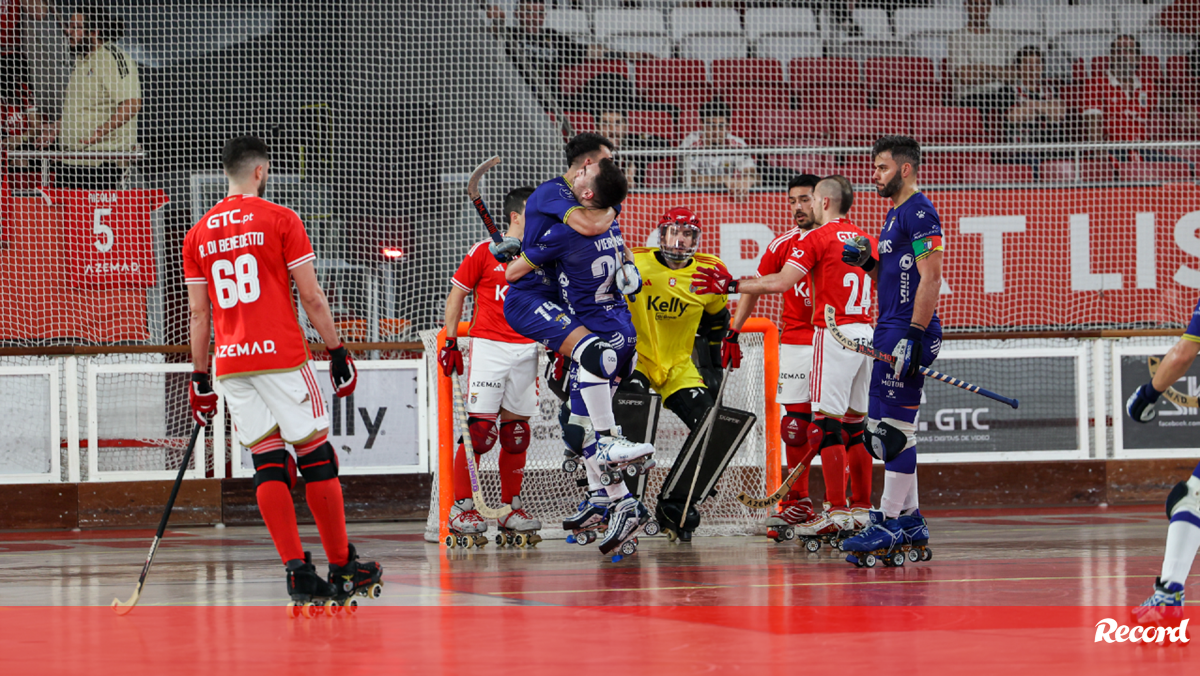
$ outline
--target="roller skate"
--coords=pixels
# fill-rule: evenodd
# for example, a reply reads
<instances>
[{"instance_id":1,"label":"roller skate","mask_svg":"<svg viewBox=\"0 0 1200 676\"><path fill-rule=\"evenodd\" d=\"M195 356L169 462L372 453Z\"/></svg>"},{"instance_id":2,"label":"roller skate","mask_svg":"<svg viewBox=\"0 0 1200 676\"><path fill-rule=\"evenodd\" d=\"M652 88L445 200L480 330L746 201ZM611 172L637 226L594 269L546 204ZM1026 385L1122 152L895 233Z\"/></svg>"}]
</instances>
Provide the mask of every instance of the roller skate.
<instances>
[{"instance_id":1,"label":"roller skate","mask_svg":"<svg viewBox=\"0 0 1200 676\"><path fill-rule=\"evenodd\" d=\"M854 531L859 532L871 524L870 517L870 507L852 507L850 511L854 521Z\"/></svg>"},{"instance_id":2,"label":"roller skate","mask_svg":"<svg viewBox=\"0 0 1200 676\"><path fill-rule=\"evenodd\" d=\"M576 513L564 519L562 529L571 533L566 537L567 543L585 546L595 541L600 533L607 529L610 499L604 491L597 491L589 494L588 498L581 502Z\"/></svg>"},{"instance_id":3,"label":"roller skate","mask_svg":"<svg viewBox=\"0 0 1200 676\"><path fill-rule=\"evenodd\" d=\"M497 546L513 545L520 548L531 547L543 540L537 532L542 526L540 521L532 517L523 509L521 497L518 495L513 497L511 503L512 511L497 521L499 531L494 538Z\"/></svg>"},{"instance_id":4,"label":"roller skate","mask_svg":"<svg viewBox=\"0 0 1200 676\"><path fill-rule=\"evenodd\" d=\"M1163 626L1176 626L1182 620L1185 597L1183 585L1179 583L1171 583L1163 584L1161 578L1156 578L1153 595L1138 607L1133 609L1131 613L1135 622L1140 625Z\"/></svg>"},{"instance_id":5,"label":"roller skate","mask_svg":"<svg viewBox=\"0 0 1200 676\"><path fill-rule=\"evenodd\" d=\"M823 543L835 550L841 549L841 544L848 534L852 520L848 511L842 509L829 511L827 508L824 512L815 516L795 529L796 534L801 540L805 549L811 553L819 552ZM827 502L825 508L829 507Z\"/></svg>"},{"instance_id":6,"label":"roller skate","mask_svg":"<svg viewBox=\"0 0 1200 676\"><path fill-rule=\"evenodd\" d=\"M689 507L685 518L682 518L681 502L665 498L660 496L656 506L654 517L643 526L643 533L648 536L654 535L661 531L666 533L669 541L686 543L691 541L694 530L699 526L701 520L696 503Z\"/></svg>"},{"instance_id":7,"label":"roller skate","mask_svg":"<svg viewBox=\"0 0 1200 676\"><path fill-rule=\"evenodd\" d=\"M611 507L609 527L599 546L601 553L607 555L614 552L611 559L614 564L636 552L638 545L637 534L650 519L649 513L645 506L631 495L627 495Z\"/></svg>"},{"instance_id":8,"label":"roller skate","mask_svg":"<svg viewBox=\"0 0 1200 676\"><path fill-rule=\"evenodd\" d=\"M928 547L929 533L926 520L916 508L910 515L901 515L898 520L904 536L902 547L906 554L909 561L914 562L920 561L925 562L931 560L933 556L932 549Z\"/></svg>"},{"instance_id":9,"label":"roller skate","mask_svg":"<svg viewBox=\"0 0 1200 676\"><path fill-rule=\"evenodd\" d=\"M794 539L796 535L795 528L816 516L810 498L806 497L798 500L788 500L780 503L778 512L766 519L767 536L777 543Z\"/></svg>"},{"instance_id":10,"label":"roller skate","mask_svg":"<svg viewBox=\"0 0 1200 676\"><path fill-rule=\"evenodd\" d=\"M450 533L446 536L444 543L446 547L452 549L456 547L465 548L472 546L481 547L487 543L486 533L487 529L486 521L475 508L473 498L467 498L455 502L451 512L451 516L448 526Z\"/></svg>"},{"instance_id":11,"label":"roller skate","mask_svg":"<svg viewBox=\"0 0 1200 676\"><path fill-rule=\"evenodd\" d=\"M382 567L376 562L366 562L360 561L354 545L348 544L348 560L345 565L339 566L329 563L328 582L336 588L337 599L349 614L356 612L358 605L357 597L377 599L382 595L383 585L381 581Z\"/></svg>"},{"instance_id":12,"label":"roller skate","mask_svg":"<svg viewBox=\"0 0 1200 676\"><path fill-rule=\"evenodd\" d=\"M310 552L304 551L304 564L296 568L287 570L287 591L291 600L287 606L287 613L289 618L303 617L311 619L322 613L332 616L338 606L336 599L338 590L334 585L317 574Z\"/></svg>"},{"instance_id":13,"label":"roller skate","mask_svg":"<svg viewBox=\"0 0 1200 676\"><path fill-rule=\"evenodd\" d=\"M650 457L654 452L653 446L647 443L632 442L624 438L617 429L611 434L601 434L597 442L596 460L601 470L600 483L605 486L613 485L623 481L625 477L633 478L648 473L657 463Z\"/></svg>"},{"instance_id":14,"label":"roller skate","mask_svg":"<svg viewBox=\"0 0 1200 676\"><path fill-rule=\"evenodd\" d=\"M589 418L570 414L565 406L559 417L563 429L564 457L561 466L564 472L569 475L573 475L583 464L582 450L585 438L594 438L595 435Z\"/></svg>"},{"instance_id":15,"label":"roller skate","mask_svg":"<svg viewBox=\"0 0 1200 676\"><path fill-rule=\"evenodd\" d=\"M842 550L848 553L846 561L858 567L874 567L877 562L882 560L886 566L903 566L905 557L903 546L905 538L899 519L885 519L883 512L871 509L870 514L872 523L860 533L842 542Z\"/></svg>"}]
</instances>

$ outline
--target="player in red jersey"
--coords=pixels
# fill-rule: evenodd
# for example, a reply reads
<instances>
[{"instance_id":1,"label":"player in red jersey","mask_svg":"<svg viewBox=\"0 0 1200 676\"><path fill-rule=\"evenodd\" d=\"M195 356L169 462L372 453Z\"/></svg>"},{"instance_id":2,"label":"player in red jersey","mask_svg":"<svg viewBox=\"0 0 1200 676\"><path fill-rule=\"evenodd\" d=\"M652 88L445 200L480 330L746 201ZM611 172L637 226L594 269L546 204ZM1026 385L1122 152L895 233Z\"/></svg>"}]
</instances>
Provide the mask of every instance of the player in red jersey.
<instances>
[{"instance_id":1,"label":"player in red jersey","mask_svg":"<svg viewBox=\"0 0 1200 676\"><path fill-rule=\"evenodd\" d=\"M785 454L788 471L806 461L809 454L809 430L812 420L809 379L812 359L813 307L807 280L802 280L785 293L782 317L783 329L780 343L778 403L784 406L786 413L780 422L781 437L786 449ZM811 194L821 178L809 173L792 177L788 185L788 204L795 226L771 242L760 260L757 270L759 276L773 275L783 270L792 251L793 244L815 225ZM809 473L807 468L794 484L779 506L779 511L766 520L769 535L777 528L805 523L815 515L809 495ZM737 334L755 309L758 294L743 291L737 303L736 313L722 348L722 366L738 368L741 357Z\"/></svg>"},{"instance_id":2,"label":"player in red jersey","mask_svg":"<svg viewBox=\"0 0 1200 676\"><path fill-rule=\"evenodd\" d=\"M455 377L463 372L463 359L457 343L457 331L465 299L473 293L475 310L471 328L471 351L466 408L471 439L477 462L499 439L501 452L498 459L503 503L511 505L512 511L497 522L508 543L522 533L528 538L541 528L541 523L524 510L520 494L531 430L528 421L537 411L536 381L538 364L538 344L514 331L504 318L504 298L508 291L504 265L489 252L490 239L473 246L451 280L452 288L447 298L445 319L446 343L439 353L439 362L445 375ZM459 443L454 460L454 480L455 502L449 525L453 532L466 535L486 533L487 524L474 505L464 445ZM504 211L508 220L507 236L519 239L523 236L525 203L535 188L519 187L509 192L504 199Z\"/></svg>"},{"instance_id":3,"label":"player in red jersey","mask_svg":"<svg viewBox=\"0 0 1200 676\"><path fill-rule=\"evenodd\" d=\"M310 356L292 298L292 281L309 320L325 342L331 359L330 373L335 397L353 393L357 374L348 352L339 339L328 304L316 277L313 249L300 218L291 210L263 199L269 168L268 146L256 136L240 136L227 142L221 158L229 184L228 196L215 206L185 235L183 261L191 314L190 339L194 369L188 395L196 423L203 425L216 406L218 392L227 400L237 440L253 454L257 503L287 572L287 589L294 603L334 599L349 601L353 592L380 584L381 570L377 563L357 561L356 549L348 541L336 453L327 439L329 416L309 362ZM306 496L329 562L329 579L321 579L300 541L291 490L295 483L297 467L306 481ZM209 374L210 320L215 332L216 353L213 365L219 391L212 391ZM296 460L287 452L285 444L294 446Z\"/></svg>"},{"instance_id":4,"label":"player in red jersey","mask_svg":"<svg viewBox=\"0 0 1200 676\"><path fill-rule=\"evenodd\" d=\"M826 510L802 525L798 533L808 536L832 535L854 529L856 521L865 526L869 518L871 457L863 444L871 362L867 357L841 348L823 328L815 328L812 345L813 353L810 387L814 424L821 429L820 451L826 487ZM820 316L826 304L835 307L837 325L850 339L871 341L872 331L870 275L841 261L843 242L848 238L867 235L844 216L853 203L853 190L848 180L838 175L822 179L813 192L813 212L817 227L793 241L785 268L776 274L736 281L725 271L711 268L696 271L705 278L699 288L703 292L784 293L808 277L814 297L814 316ZM852 502L861 515L857 520L845 502L847 455L842 432L844 427L850 438L855 495ZM813 324L824 324L823 317Z\"/></svg>"}]
</instances>

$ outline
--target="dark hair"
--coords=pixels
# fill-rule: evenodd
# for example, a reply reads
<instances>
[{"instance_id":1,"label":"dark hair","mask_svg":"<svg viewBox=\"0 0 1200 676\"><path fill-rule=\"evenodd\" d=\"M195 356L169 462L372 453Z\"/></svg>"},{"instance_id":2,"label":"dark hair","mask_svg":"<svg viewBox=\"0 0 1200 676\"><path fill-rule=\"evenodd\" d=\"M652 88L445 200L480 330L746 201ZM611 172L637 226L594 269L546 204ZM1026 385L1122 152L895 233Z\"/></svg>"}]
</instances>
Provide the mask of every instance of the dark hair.
<instances>
[{"instance_id":1,"label":"dark hair","mask_svg":"<svg viewBox=\"0 0 1200 676\"><path fill-rule=\"evenodd\" d=\"M790 193L791 189L799 187L806 187L810 189L814 189L821 179L820 177L812 174L797 174L790 179L787 185L787 189Z\"/></svg>"},{"instance_id":2,"label":"dark hair","mask_svg":"<svg viewBox=\"0 0 1200 676\"><path fill-rule=\"evenodd\" d=\"M1110 45L1109 56L1112 57L1115 51L1117 42L1124 38L1131 39L1135 47L1137 55L1142 56L1142 48L1139 40L1135 36L1127 34L1121 34L1116 36Z\"/></svg>"},{"instance_id":3,"label":"dark hair","mask_svg":"<svg viewBox=\"0 0 1200 676\"><path fill-rule=\"evenodd\" d=\"M1036 56L1044 62L1045 62L1045 56L1041 49L1035 45L1026 45L1017 51L1012 61L1012 65L1016 66L1020 65L1025 58L1032 56Z\"/></svg>"},{"instance_id":4,"label":"dark hair","mask_svg":"<svg viewBox=\"0 0 1200 676\"><path fill-rule=\"evenodd\" d=\"M720 97L715 97L702 105L699 111L699 118L702 120L714 117L724 117L728 120L732 114L729 105Z\"/></svg>"},{"instance_id":5,"label":"dark hair","mask_svg":"<svg viewBox=\"0 0 1200 676\"><path fill-rule=\"evenodd\" d=\"M827 181L836 185L839 189L838 202L841 214L847 214L850 210L853 204L854 198L854 193L852 184L847 178L841 175L831 175L821 179L822 183Z\"/></svg>"},{"instance_id":6,"label":"dark hair","mask_svg":"<svg viewBox=\"0 0 1200 676\"><path fill-rule=\"evenodd\" d=\"M592 188L594 195L592 201L597 208L608 208L621 203L626 197L628 193L628 181L623 171L609 158L604 158L598 162L599 171L594 181Z\"/></svg>"},{"instance_id":7,"label":"dark hair","mask_svg":"<svg viewBox=\"0 0 1200 676\"><path fill-rule=\"evenodd\" d=\"M503 201L504 217L507 223L511 213L516 212L524 213L525 204L531 194L534 192L535 188L531 186L520 186L509 191L505 196Z\"/></svg>"},{"instance_id":8,"label":"dark hair","mask_svg":"<svg viewBox=\"0 0 1200 676\"><path fill-rule=\"evenodd\" d=\"M267 144L257 136L248 134L232 138L225 145L221 155L223 167L227 175L234 176L244 168L246 163L252 160L269 160L269 153Z\"/></svg>"},{"instance_id":9,"label":"dark hair","mask_svg":"<svg viewBox=\"0 0 1200 676\"><path fill-rule=\"evenodd\" d=\"M918 142L911 137L898 135L886 135L881 137L875 142L872 152L872 160L885 152L889 152L898 164L908 163L912 166L914 171L918 169L921 163L921 151Z\"/></svg>"},{"instance_id":10,"label":"dark hair","mask_svg":"<svg viewBox=\"0 0 1200 676\"><path fill-rule=\"evenodd\" d=\"M568 142L565 147L565 155L568 166L573 166L578 158L598 151L602 147L606 147L611 151L614 147L612 141L597 133L585 132L577 135Z\"/></svg>"},{"instance_id":11,"label":"dark hair","mask_svg":"<svg viewBox=\"0 0 1200 676\"><path fill-rule=\"evenodd\" d=\"M73 12L84 16L83 27L84 33L95 33L101 43L115 42L124 37L125 27L124 22L115 17L103 6L89 3L78 5Z\"/></svg>"}]
</instances>

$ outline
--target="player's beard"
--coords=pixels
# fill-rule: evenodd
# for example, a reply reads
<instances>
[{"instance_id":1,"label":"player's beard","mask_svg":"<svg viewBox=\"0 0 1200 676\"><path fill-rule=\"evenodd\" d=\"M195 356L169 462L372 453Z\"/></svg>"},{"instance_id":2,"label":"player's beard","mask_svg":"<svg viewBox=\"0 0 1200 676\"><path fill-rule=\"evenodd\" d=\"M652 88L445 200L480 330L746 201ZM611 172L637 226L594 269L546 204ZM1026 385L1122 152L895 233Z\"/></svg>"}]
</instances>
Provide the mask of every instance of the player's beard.
<instances>
[{"instance_id":1,"label":"player's beard","mask_svg":"<svg viewBox=\"0 0 1200 676\"><path fill-rule=\"evenodd\" d=\"M267 185L267 177L264 177L263 181L260 184L257 191L259 198L265 198L265 194Z\"/></svg>"},{"instance_id":2,"label":"player's beard","mask_svg":"<svg viewBox=\"0 0 1200 676\"><path fill-rule=\"evenodd\" d=\"M883 186L877 189L877 193L882 197L889 198L897 194L903 186L903 180L900 172L897 172L893 179Z\"/></svg>"},{"instance_id":3,"label":"player's beard","mask_svg":"<svg viewBox=\"0 0 1200 676\"><path fill-rule=\"evenodd\" d=\"M815 224L815 219L806 215L802 212L796 212L793 217L794 219L794 224L799 228L803 230L811 230Z\"/></svg>"}]
</instances>

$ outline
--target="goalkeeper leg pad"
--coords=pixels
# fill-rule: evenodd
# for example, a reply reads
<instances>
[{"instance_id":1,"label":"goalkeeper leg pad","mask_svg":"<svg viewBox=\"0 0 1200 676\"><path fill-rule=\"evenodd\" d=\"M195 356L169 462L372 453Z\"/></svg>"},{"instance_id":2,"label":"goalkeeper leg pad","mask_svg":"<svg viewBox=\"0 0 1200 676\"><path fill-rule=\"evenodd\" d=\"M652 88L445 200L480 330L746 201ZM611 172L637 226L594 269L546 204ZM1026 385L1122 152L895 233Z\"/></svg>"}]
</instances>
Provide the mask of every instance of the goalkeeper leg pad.
<instances>
[{"instance_id":1,"label":"goalkeeper leg pad","mask_svg":"<svg viewBox=\"0 0 1200 676\"><path fill-rule=\"evenodd\" d=\"M713 397L707 388L697 387L692 387L675 392L664 401L666 407L678 416L684 423L690 431L696 429L703 421L709 410L714 403Z\"/></svg>"},{"instance_id":2,"label":"goalkeeper leg pad","mask_svg":"<svg viewBox=\"0 0 1200 676\"><path fill-rule=\"evenodd\" d=\"M629 441L654 444L662 405L662 397L653 393L646 394L618 389L613 398L612 409L617 424L621 427L623 434Z\"/></svg>"},{"instance_id":3,"label":"goalkeeper leg pad","mask_svg":"<svg viewBox=\"0 0 1200 676\"><path fill-rule=\"evenodd\" d=\"M699 503L715 492L715 487L726 468L755 424L757 417L752 413L722 406L718 408L708 438L707 448L701 460L699 427L689 435L679 455L664 481L659 500L670 500L681 506L686 500L691 489L692 503L689 508ZM692 480L697 471L695 486L692 491Z\"/></svg>"}]
</instances>

